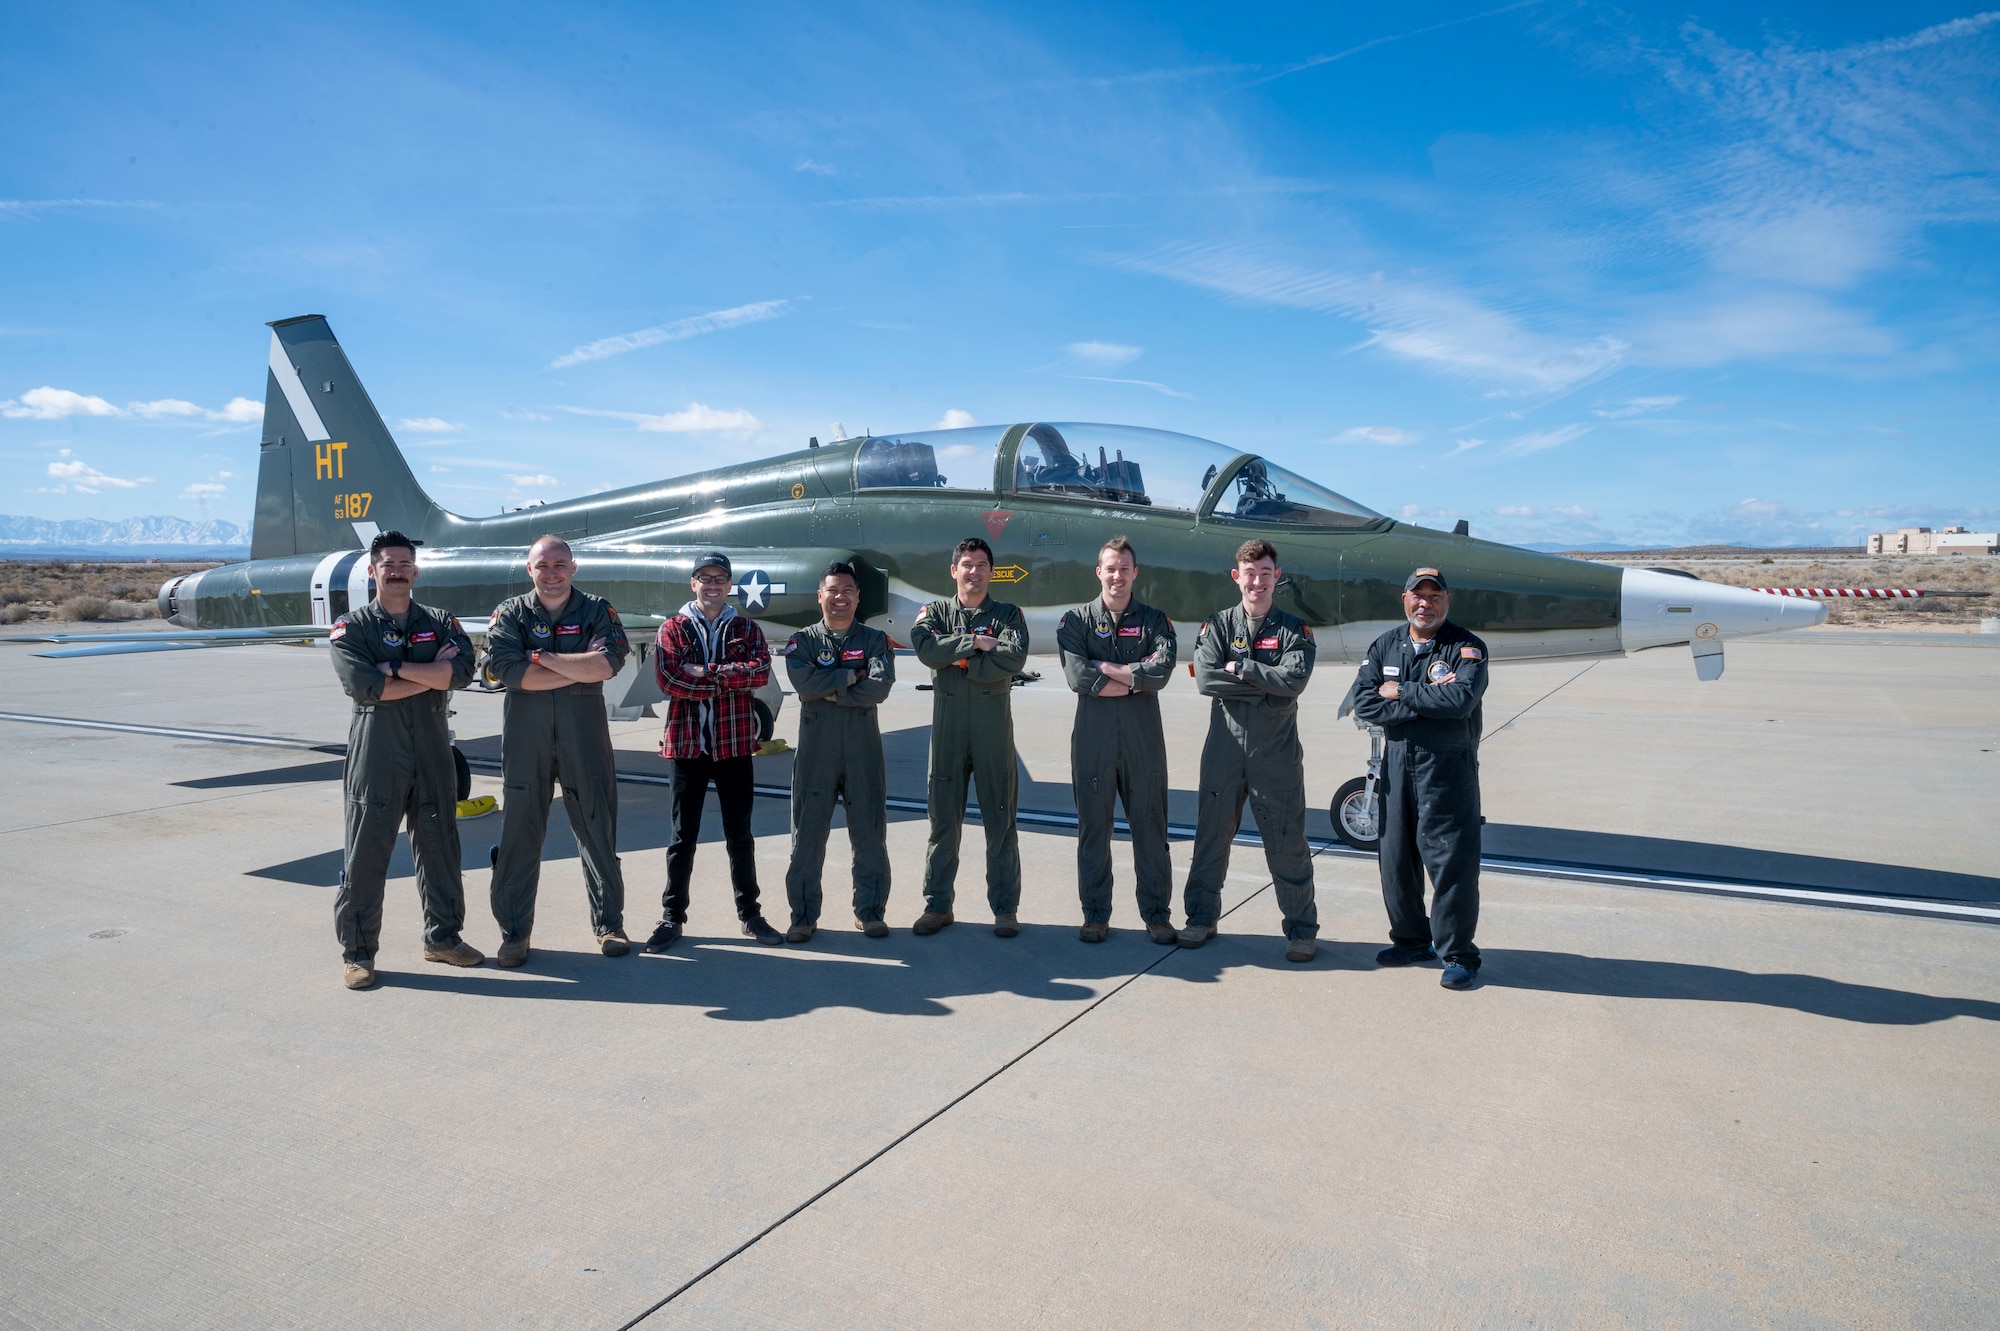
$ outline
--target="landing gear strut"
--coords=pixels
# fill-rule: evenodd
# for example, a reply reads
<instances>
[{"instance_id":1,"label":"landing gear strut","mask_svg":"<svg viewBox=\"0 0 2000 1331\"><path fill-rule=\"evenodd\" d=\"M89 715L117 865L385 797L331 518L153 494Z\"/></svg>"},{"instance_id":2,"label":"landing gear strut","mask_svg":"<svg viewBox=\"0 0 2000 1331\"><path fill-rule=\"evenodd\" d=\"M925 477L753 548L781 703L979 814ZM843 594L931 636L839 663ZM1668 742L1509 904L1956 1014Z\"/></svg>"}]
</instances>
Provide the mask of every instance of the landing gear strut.
<instances>
[{"instance_id":1,"label":"landing gear strut","mask_svg":"<svg viewBox=\"0 0 2000 1331\"><path fill-rule=\"evenodd\" d=\"M1380 726L1369 726L1370 750L1367 774L1342 783L1331 801L1330 814L1336 836L1346 845L1356 850L1369 853L1378 853L1382 818L1381 796L1382 790L1381 770L1384 746L1384 732Z\"/></svg>"}]
</instances>

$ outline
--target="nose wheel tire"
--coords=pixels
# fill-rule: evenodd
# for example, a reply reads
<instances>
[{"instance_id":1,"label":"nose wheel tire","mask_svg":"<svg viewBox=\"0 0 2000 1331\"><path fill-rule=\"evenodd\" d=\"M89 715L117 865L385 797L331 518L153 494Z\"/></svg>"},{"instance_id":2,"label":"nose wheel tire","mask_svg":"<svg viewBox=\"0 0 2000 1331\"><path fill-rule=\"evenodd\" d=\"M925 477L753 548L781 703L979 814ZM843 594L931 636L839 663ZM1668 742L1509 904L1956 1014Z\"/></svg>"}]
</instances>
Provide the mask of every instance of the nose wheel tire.
<instances>
[{"instance_id":1,"label":"nose wheel tire","mask_svg":"<svg viewBox=\"0 0 2000 1331\"><path fill-rule=\"evenodd\" d=\"M1366 777L1356 777L1341 785L1332 799L1330 813L1336 836L1346 845L1359 851L1374 853L1378 851L1381 823L1382 783L1378 778L1373 800L1368 798Z\"/></svg>"}]
</instances>

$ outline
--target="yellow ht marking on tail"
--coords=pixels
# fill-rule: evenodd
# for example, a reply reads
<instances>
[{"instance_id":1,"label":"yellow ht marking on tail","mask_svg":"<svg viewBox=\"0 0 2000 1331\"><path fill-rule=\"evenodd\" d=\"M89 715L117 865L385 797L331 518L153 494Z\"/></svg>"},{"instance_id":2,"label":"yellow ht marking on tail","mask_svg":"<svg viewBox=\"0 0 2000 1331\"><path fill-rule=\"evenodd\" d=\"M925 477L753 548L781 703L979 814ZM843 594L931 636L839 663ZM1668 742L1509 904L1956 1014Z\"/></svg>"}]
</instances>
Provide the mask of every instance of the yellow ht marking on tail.
<instances>
[{"instance_id":1,"label":"yellow ht marking on tail","mask_svg":"<svg viewBox=\"0 0 2000 1331\"><path fill-rule=\"evenodd\" d=\"M344 479L344 451L348 444L343 441L330 441L315 448L315 480Z\"/></svg>"}]
</instances>

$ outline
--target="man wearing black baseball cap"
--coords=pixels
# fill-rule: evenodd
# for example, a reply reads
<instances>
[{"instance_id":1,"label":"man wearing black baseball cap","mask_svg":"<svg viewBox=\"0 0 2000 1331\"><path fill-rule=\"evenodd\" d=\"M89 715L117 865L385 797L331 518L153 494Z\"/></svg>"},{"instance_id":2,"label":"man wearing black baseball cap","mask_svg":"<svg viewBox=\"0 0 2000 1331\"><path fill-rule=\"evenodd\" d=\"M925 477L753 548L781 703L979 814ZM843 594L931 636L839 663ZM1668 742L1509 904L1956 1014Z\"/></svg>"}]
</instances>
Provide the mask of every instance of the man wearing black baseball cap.
<instances>
[{"instance_id":1,"label":"man wearing black baseball cap","mask_svg":"<svg viewBox=\"0 0 2000 1331\"><path fill-rule=\"evenodd\" d=\"M1445 988L1464 989L1474 984L1482 960L1473 939L1478 917L1481 840L1477 748L1483 724L1482 701L1488 680L1485 643L1449 620L1450 590L1442 570L1421 566L1407 577L1402 598L1407 624L1384 633L1370 647L1354 686L1355 714L1366 724L1383 727L1386 741L1381 786L1380 878L1390 923L1390 947L1377 954L1378 965L1398 967L1443 957L1446 965L1441 981ZM1434 891L1431 913L1424 912L1424 873L1428 870Z\"/></svg>"},{"instance_id":2,"label":"man wearing black baseball cap","mask_svg":"<svg viewBox=\"0 0 2000 1331\"><path fill-rule=\"evenodd\" d=\"M660 753L671 762L672 839L667 852L667 876L662 918L644 946L648 953L664 953L682 936L689 906L689 890L707 790L714 783L741 932L764 945L781 946L785 938L761 914L752 814L755 799L753 757L758 741L753 693L770 679L770 651L760 626L729 603L735 587L729 556L718 551L698 556L690 580L693 598L658 629L655 657L656 677L669 702Z\"/></svg>"}]
</instances>

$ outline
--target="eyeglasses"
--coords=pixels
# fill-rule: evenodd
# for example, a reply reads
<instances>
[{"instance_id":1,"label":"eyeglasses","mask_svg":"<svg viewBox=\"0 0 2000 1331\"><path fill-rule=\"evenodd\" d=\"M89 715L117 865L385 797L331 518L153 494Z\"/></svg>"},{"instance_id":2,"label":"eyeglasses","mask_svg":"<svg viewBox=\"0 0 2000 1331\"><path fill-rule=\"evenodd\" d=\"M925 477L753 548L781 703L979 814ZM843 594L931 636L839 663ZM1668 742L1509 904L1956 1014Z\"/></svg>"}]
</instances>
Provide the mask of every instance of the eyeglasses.
<instances>
[{"instance_id":1,"label":"eyeglasses","mask_svg":"<svg viewBox=\"0 0 2000 1331\"><path fill-rule=\"evenodd\" d=\"M703 586L712 588L729 586L732 580L727 576L704 576L696 575L694 580Z\"/></svg>"}]
</instances>

